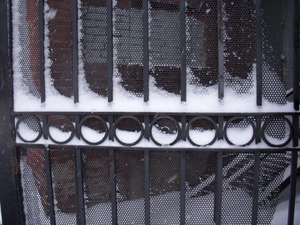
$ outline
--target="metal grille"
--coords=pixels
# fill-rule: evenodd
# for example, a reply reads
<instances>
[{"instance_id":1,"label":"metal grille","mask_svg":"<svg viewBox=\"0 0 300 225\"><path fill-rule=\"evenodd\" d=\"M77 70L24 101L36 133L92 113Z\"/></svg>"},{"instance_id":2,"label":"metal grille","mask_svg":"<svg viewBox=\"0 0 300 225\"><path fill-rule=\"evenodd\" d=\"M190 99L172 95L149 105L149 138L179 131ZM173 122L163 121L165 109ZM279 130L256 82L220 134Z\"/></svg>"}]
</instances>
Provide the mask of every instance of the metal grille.
<instances>
[{"instance_id":1,"label":"metal grille","mask_svg":"<svg viewBox=\"0 0 300 225\"><path fill-rule=\"evenodd\" d=\"M82 37L81 38L82 50L82 54L83 68L86 81L90 89L94 92L102 96L107 96L108 93L107 88L108 69L107 56L107 13L106 2L105 0L97 1L93 1L81 0L80 13L81 11L80 19L82 27L81 28Z\"/></svg>"}]
</instances>

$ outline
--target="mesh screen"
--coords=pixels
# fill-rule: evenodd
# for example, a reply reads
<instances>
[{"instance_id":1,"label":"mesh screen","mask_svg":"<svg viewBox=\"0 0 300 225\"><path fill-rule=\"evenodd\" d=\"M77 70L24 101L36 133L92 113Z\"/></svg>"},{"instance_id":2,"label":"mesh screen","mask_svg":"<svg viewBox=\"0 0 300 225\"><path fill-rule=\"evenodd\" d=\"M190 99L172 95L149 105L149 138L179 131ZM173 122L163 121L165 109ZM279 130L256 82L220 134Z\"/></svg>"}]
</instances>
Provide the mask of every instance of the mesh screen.
<instances>
[{"instance_id":1,"label":"mesh screen","mask_svg":"<svg viewBox=\"0 0 300 225\"><path fill-rule=\"evenodd\" d=\"M19 10L20 16L19 18L20 22L18 23L19 33L19 39L21 47L20 54L20 66L22 77L22 84L26 86L31 94L37 97L40 97L40 79L39 46L39 18L38 20L39 12L39 2L36 0L29 1L25 0L21 0L19 3ZM18 46L13 46L16 48ZM17 34L13 34L17 36Z\"/></svg>"},{"instance_id":2,"label":"mesh screen","mask_svg":"<svg viewBox=\"0 0 300 225\"><path fill-rule=\"evenodd\" d=\"M55 16L48 21L48 25L49 33L48 37L49 39L49 57L51 61L51 76L53 84L56 90L62 95L69 97L73 96L73 92L72 71L72 0L63 0L59 1L53 0L47 0L46 3L50 6L48 7L56 12Z\"/></svg>"},{"instance_id":3,"label":"mesh screen","mask_svg":"<svg viewBox=\"0 0 300 225\"><path fill-rule=\"evenodd\" d=\"M281 104L287 103L285 98L286 92L285 87L285 83L283 75L283 64L282 55L283 50L282 13L282 1L277 1L275 5L273 1L262 1L262 20L263 29L262 33L263 61L263 66L262 70L263 74L262 79L263 96L269 101Z\"/></svg>"},{"instance_id":4,"label":"mesh screen","mask_svg":"<svg viewBox=\"0 0 300 225\"><path fill-rule=\"evenodd\" d=\"M143 152L117 152L115 157L116 161L116 179L117 195L118 223L121 224L144 224L145 222L144 216L145 212L144 193L144 184L145 180L144 175L144 156Z\"/></svg>"},{"instance_id":5,"label":"mesh screen","mask_svg":"<svg viewBox=\"0 0 300 225\"><path fill-rule=\"evenodd\" d=\"M213 0L203 1L192 0L188 0L186 10L187 15L186 18L186 36L187 60L187 64L191 76L188 77L188 82L196 86L204 86L206 87L214 85L218 82L218 65L218 43L217 34L218 30L217 17L217 1Z\"/></svg>"},{"instance_id":6,"label":"mesh screen","mask_svg":"<svg viewBox=\"0 0 300 225\"><path fill-rule=\"evenodd\" d=\"M118 0L114 8L114 46L116 54L115 59L116 68L118 72L117 76L117 80L118 84L122 86L125 90L137 96L143 96L143 27L143 18L142 1L134 1L128 0L122 1Z\"/></svg>"},{"instance_id":7,"label":"mesh screen","mask_svg":"<svg viewBox=\"0 0 300 225\"><path fill-rule=\"evenodd\" d=\"M181 62L180 33L180 23L179 2L175 1L150 1L149 22L149 49L150 71L150 75L154 78L155 82L154 82L157 87L170 93L180 94L181 74L180 64Z\"/></svg>"},{"instance_id":8,"label":"mesh screen","mask_svg":"<svg viewBox=\"0 0 300 225\"><path fill-rule=\"evenodd\" d=\"M23 195L23 203L25 214L26 224L50 224L48 196L47 187L45 167L44 151L40 149L20 149L20 163L21 179Z\"/></svg>"},{"instance_id":9,"label":"mesh screen","mask_svg":"<svg viewBox=\"0 0 300 225\"><path fill-rule=\"evenodd\" d=\"M239 1L224 0L224 13L223 17L224 25L224 53L225 85L234 89L238 94L249 93L250 88L252 88L254 84L255 74L256 73L254 65L255 61L256 48L255 31L256 33L255 6L255 0Z\"/></svg>"},{"instance_id":10,"label":"mesh screen","mask_svg":"<svg viewBox=\"0 0 300 225\"><path fill-rule=\"evenodd\" d=\"M80 18L82 27L81 28L82 35L81 39L82 47L82 57L85 77L90 89L96 93L102 96L107 96L107 66L107 15L106 0L94 1L82 0L80 8L81 13Z\"/></svg>"},{"instance_id":11,"label":"mesh screen","mask_svg":"<svg viewBox=\"0 0 300 225\"><path fill-rule=\"evenodd\" d=\"M69 150L63 149L65 150L51 150L50 153L52 173L53 188L54 196L55 208L55 212L56 220L58 224L72 224L76 223L76 217L75 213L77 212L76 189L75 168L75 151ZM67 215L68 214L73 214L73 216Z\"/></svg>"},{"instance_id":12,"label":"mesh screen","mask_svg":"<svg viewBox=\"0 0 300 225\"><path fill-rule=\"evenodd\" d=\"M223 169L222 196L222 223L227 224L250 224L252 217L252 197L251 195L253 187L253 167L254 163L253 158L253 154L238 154L233 160L228 163L225 163Z\"/></svg>"},{"instance_id":13,"label":"mesh screen","mask_svg":"<svg viewBox=\"0 0 300 225\"><path fill-rule=\"evenodd\" d=\"M17 118L16 122L17 124L16 130L19 137L24 141L29 142L37 140L40 136L42 131L41 128L41 122L39 118L34 116L23 116L25 117L21 117Z\"/></svg>"},{"instance_id":14,"label":"mesh screen","mask_svg":"<svg viewBox=\"0 0 300 225\"><path fill-rule=\"evenodd\" d=\"M162 152L151 152L150 157L150 220L151 224L179 224L179 203L180 177L180 153Z\"/></svg>"},{"instance_id":15,"label":"mesh screen","mask_svg":"<svg viewBox=\"0 0 300 225\"><path fill-rule=\"evenodd\" d=\"M111 202L110 193L111 193L110 174L109 153L106 151L99 151L83 150L82 154L83 162L82 168L83 170L84 195L84 199L86 207L86 224L112 224L111 206Z\"/></svg>"},{"instance_id":16,"label":"mesh screen","mask_svg":"<svg viewBox=\"0 0 300 225\"><path fill-rule=\"evenodd\" d=\"M215 180L214 178L216 170L216 153L203 152L202 151L200 155L198 152L187 152L186 155L186 220L186 224L214 224L214 209L215 199L214 195L215 191Z\"/></svg>"},{"instance_id":17,"label":"mesh screen","mask_svg":"<svg viewBox=\"0 0 300 225\"><path fill-rule=\"evenodd\" d=\"M269 224L271 221L274 215L280 192L280 185L283 181L285 169L290 163L290 154L280 153L276 153L268 154L266 153L261 155L261 159L259 187L259 197L258 220L258 224Z\"/></svg>"}]
</instances>

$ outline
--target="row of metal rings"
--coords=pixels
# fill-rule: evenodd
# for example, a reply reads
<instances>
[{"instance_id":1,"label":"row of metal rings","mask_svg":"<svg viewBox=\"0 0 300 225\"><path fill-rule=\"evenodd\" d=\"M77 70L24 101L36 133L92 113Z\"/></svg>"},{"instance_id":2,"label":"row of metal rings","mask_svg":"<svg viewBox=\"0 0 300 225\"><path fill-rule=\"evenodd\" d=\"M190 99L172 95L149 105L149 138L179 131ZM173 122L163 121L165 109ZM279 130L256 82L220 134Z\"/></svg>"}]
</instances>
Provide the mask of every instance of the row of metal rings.
<instances>
[{"instance_id":1,"label":"row of metal rings","mask_svg":"<svg viewBox=\"0 0 300 225\"><path fill-rule=\"evenodd\" d=\"M176 144L181 138L182 130L184 135L193 146L205 146L214 144L218 138L219 128L218 124L214 120L209 117L201 116L195 117L188 122L185 129L181 129L177 120L169 116L158 116L153 119L148 128L150 138L157 146L168 146ZM293 130L291 121L283 116L272 116L265 120L261 129L261 137L268 146L275 147L281 147L287 145L291 140L293 136ZM232 117L225 123L224 130L224 139L231 145L246 146L251 144L254 140L256 136L256 126L252 120L245 116L238 117ZM120 116L114 123L112 128L113 136L119 143L125 146L133 146L141 142L145 134L145 129L143 124L136 116ZM90 115L83 118L79 124L78 128L81 139L88 144L93 145L98 145L104 142L109 135L110 130L106 122L102 117L94 115ZM75 127L71 119L64 115L60 115L51 117L46 125L46 130L49 138L56 144L65 144L72 140L75 134ZM39 140L43 134L43 131L40 119L33 115L25 115L18 118L16 125L16 135L24 142L34 143ZM252 136L246 143L240 144L234 143L228 136L228 131L231 123L235 121L242 121L242 120L247 122L247 123L252 129ZM197 143L197 141L191 137L191 128L195 122L200 120L205 120L212 125L211 126L215 132L214 136L207 143L201 144ZM269 124L276 120L280 120L287 124L289 131L283 143L271 143L266 136L266 129ZM123 120L132 120L138 124L140 136L134 141L127 142L120 138L117 133L118 126ZM168 143L161 143L153 134L153 129L160 119L173 124L172 129L175 128L175 133L176 137ZM85 136L82 129L88 119L98 120L102 125L104 129L102 138L96 141L89 140L89 137ZM58 119L66 120L71 131L69 137L64 140L58 140L49 130L53 122ZM35 131L38 133L35 138L28 139L23 136L20 127L20 123L31 121L31 126L34 126ZM165 127L162 129L171 129L170 127Z\"/></svg>"}]
</instances>

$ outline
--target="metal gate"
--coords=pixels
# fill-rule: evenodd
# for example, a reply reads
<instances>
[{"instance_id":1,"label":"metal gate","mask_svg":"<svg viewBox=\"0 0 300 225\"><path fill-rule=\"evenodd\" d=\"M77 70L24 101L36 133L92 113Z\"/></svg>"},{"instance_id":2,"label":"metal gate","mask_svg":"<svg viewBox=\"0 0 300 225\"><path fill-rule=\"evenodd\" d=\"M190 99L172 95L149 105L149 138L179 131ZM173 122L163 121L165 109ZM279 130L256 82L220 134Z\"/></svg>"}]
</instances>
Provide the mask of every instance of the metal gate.
<instances>
[{"instance_id":1,"label":"metal gate","mask_svg":"<svg viewBox=\"0 0 300 225\"><path fill-rule=\"evenodd\" d=\"M220 0L39 0L9 0L0 2L1 46L1 111L0 132L1 199L3 224L279 224L280 219L289 224L294 224L296 200L296 186L298 174L299 115L299 3L295 0L252 0L242 1ZM279 214L281 194L288 188L290 192L287 214Z\"/></svg>"}]
</instances>

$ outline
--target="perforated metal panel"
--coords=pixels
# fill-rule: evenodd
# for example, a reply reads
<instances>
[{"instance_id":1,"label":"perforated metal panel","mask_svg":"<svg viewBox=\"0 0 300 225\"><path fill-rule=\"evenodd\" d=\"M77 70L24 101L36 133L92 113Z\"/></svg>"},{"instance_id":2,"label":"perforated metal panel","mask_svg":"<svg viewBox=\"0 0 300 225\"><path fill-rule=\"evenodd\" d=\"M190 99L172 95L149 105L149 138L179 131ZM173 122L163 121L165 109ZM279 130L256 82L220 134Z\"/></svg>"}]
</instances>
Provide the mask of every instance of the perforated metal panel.
<instances>
[{"instance_id":1,"label":"perforated metal panel","mask_svg":"<svg viewBox=\"0 0 300 225\"><path fill-rule=\"evenodd\" d=\"M223 8L224 12L223 16L224 26L224 53L225 85L232 88L239 94L249 93L249 91L255 84L255 79L256 69L255 65L256 43L256 29L255 25L256 20L255 11L255 0L239 1L224 0Z\"/></svg>"},{"instance_id":2,"label":"perforated metal panel","mask_svg":"<svg viewBox=\"0 0 300 225\"><path fill-rule=\"evenodd\" d=\"M82 46L82 56L83 66L85 78L88 84L90 89L96 93L102 96L107 96L107 78L108 74L107 53L107 13L106 2L105 0L97 1L92 1L82 0L81 3L80 10L81 14L79 18L82 26L80 30L82 34L81 40Z\"/></svg>"},{"instance_id":3,"label":"perforated metal panel","mask_svg":"<svg viewBox=\"0 0 300 225\"><path fill-rule=\"evenodd\" d=\"M41 149L19 149L20 159L20 168L16 168L16 170L20 169L21 175L21 179L23 194L22 199L23 197L24 210L25 216L25 220L27 224L50 224L49 211L49 202L47 189L46 176L45 166L44 151Z\"/></svg>"},{"instance_id":4,"label":"perforated metal panel","mask_svg":"<svg viewBox=\"0 0 300 225\"><path fill-rule=\"evenodd\" d=\"M15 37L19 37L19 42L17 44L18 39L15 40L14 44L16 44L15 48L19 50L15 51L15 52L19 57L14 58L21 60L18 62L13 62L19 65L20 62L20 71L14 71L16 76L22 76L21 83L25 85L27 89L30 93L36 97L40 97L40 71L40 63L39 58L40 54L39 43L39 5L38 1L32 0L34 1L21 0L18 5L15 1L14 5L15 8L19 8L18 12L20 21L17 28L17 33L14 32ZM20 44L22 48L19 48L19 43Z\"/></svg>"}]
</instances>

